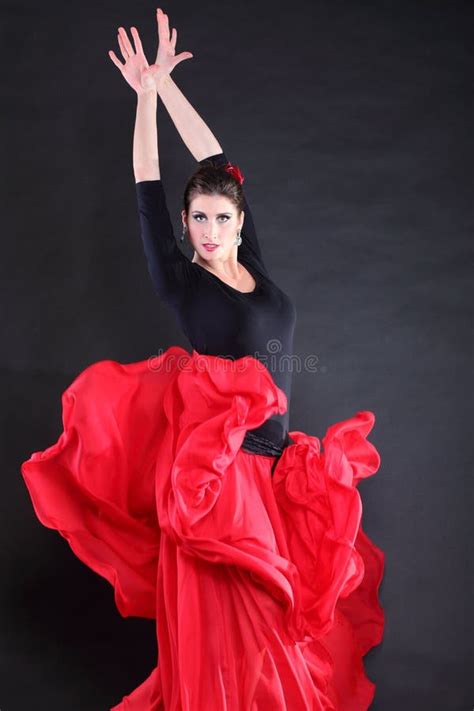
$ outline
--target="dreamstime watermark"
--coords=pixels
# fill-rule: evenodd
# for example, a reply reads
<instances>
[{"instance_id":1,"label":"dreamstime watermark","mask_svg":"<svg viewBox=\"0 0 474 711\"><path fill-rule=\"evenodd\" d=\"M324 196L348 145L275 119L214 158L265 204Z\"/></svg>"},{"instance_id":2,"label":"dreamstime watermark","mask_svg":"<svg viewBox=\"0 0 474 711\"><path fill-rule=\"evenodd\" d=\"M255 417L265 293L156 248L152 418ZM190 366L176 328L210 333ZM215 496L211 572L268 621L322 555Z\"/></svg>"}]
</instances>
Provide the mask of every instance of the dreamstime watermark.
<instances>
[{"instance_id":1,"label":"dreamstime watermark","mask_svg":"<svg viewBox=\"0 0 474 711\"><path fill-rule=\"evenodd\" d=\"M165 358L162 357L171 347L167 349L160 349L158 353L148 358L148 366L151 371L158 371L171 372L177 368L189 372L197 369L201 372L207 371L215 367L221 372L222 370L230 372L242 372L246 370L249 362L247 356L251 356L255 360L254 365L257 369L267 369L273 372L298 372L323 373L327 372L327 366L319 364L319 356L312 354L302 357L297 354L286 354L282 352L282 342L278 339L269 339L266 344L267 353L254 352L238 358L230 354L226 355L219 354L218 356L201 354L193 349L193 354L188 353L170 354Z\"/></svg>"}]
</instances>

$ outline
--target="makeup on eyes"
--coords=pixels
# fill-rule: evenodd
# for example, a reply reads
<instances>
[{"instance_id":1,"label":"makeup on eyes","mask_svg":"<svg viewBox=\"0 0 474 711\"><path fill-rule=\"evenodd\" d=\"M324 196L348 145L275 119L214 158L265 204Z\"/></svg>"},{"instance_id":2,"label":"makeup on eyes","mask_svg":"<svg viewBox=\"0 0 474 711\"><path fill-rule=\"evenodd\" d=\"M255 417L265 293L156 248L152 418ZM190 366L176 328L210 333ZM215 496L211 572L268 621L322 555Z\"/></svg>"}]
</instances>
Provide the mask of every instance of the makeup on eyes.
<instances>
[{"instance_id":1,"label":"makeup on eyes","mask_svg":"<svg viewBox=\"0 0 474 711\"><path fill-rule=\"evenodd\" d=\"M192 215L194 219L197 219L197 221L201 221L198 218L202 217L205 218L207 217L203 214L201 213L196 213ZM221 217L225 217L227 219L225 221L229 220L232 216L232 215L224 213L222 213L216 216L219 218Z\"/></svg>"}]
</instances>

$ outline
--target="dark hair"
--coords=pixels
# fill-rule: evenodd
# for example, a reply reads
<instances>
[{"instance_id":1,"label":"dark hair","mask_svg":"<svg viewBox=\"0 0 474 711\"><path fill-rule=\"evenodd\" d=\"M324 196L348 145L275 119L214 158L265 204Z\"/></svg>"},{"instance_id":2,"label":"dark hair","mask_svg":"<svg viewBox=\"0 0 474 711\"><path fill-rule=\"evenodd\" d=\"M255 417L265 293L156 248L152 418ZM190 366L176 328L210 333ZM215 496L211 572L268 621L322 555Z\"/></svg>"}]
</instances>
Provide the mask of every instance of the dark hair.
<instances>
[{"instance_id":1,"label":"dark hair","mask_svg":"<svg viewBox=\"0 0 474 711\"><path fill-rule=\"evenodd\" d=\"M203 164L188 180L185 187L183 199L184 209L188 215L190 203L196 196L201 194L208 195L221 195L226 197L234 204L237 209L238 215L243 210L244 206L243 192L241 183L231 174L225 170L223 166L216 166L210 162L207 164Z\"/></svg>"}]
</instances>

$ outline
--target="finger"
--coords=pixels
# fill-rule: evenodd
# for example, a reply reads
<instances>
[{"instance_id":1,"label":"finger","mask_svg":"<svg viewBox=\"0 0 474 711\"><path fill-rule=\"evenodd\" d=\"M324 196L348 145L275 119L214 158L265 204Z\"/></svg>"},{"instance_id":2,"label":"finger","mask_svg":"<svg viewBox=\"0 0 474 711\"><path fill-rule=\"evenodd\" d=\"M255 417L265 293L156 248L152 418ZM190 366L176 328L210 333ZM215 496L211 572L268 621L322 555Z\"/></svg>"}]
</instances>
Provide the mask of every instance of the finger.
<instances>
[{"instance_id":1,"label":"finger","mask_svg":"<svg viewBox=\"0 0 474 711\"><path fill-rule=\"evenodd\" d=\"M161 8L157 8L157 16L158 30L159 42L164 44L167 39L167 37L165 37L164 20L164 14Z\"/></svg>"},{"instance_id":2,"label":"finger","mask_svg":"<svg viewBox=\"0 0 474 711\"><path fill-rule=\"evenodd\" d=\"M132 46L127 34L124 28L120 26L119 31L125 47L129 55L133 55L135 53Z\"/></svg>"},{"instance_id":3,"label":"finger","mask_svg":"<svg viewBox=\"0 0 474 711\"><path fill-rule=\"evenodd\" d=\"M179 63L182 61L193 57L192 53L188 52L183 52L175 57L175 62L174 60L173 68Z\"/></svg>"},{"instance_id":4,"label":"finger","mask_svg":"<svg viewBox=\"0 0 474 711\"><path fill-rule=\"evenodd\" d=\"M169 24L168 15L165 13L163 13L163 21L164 35L167 42L169 42L170 37L169 28Z\"/></svg>"},{"instance_id":5,"label":"finger","mask_svg":"<svg viewBox=\"0 0 474 711\"><path fill-rule=\"evenodd\" d=\"M137 54L144 55L143 48L140 37L138 31L135 27L131 27L130 29L134 42L135 46L135 50Z\"/></svg>"},{"instance_id":6,"label":"finger","mask_svg":"<svg viewBox=\"0 0 474 711\"><path fill-rule=\"evenodd\" d=\"M173 50L175 50L177 38L177 32L176 28L174 28L172 29L171 38L171 46Z\"/></svg>"},{"instance_id":7,"label":"finger","mask_svg":"<svg viewBox=\"0 0 474 711\"><path fill-rule=\"evenodd\" d=\"M111 49L108 53L109 56L113 62L119 69L121 71L123 71L124 65L120 61L112 50Z\"/></svg>"},{"instance_id":8,"label":"finger","mask_svg":"<svg viewBox=\"0 0 474 711\"><path fill-rule=\"evenodd\" d=\"M122 38L120 34L117 35L118 41L122 55L125 61L128 61L129 57L129 55L124 45Z\"/></svg>"}]
</instances>

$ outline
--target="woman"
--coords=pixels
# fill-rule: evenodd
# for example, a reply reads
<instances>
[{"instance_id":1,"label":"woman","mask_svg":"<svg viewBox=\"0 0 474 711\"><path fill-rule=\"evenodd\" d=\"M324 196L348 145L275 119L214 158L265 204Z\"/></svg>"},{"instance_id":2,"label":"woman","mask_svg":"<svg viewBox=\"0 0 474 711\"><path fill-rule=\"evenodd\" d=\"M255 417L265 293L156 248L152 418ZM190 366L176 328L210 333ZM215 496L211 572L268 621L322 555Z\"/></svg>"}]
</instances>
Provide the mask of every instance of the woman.
<instances>
[{"instance_id":1,"label":"woman","mask_svg":"<svg viewBox=\"0 0 474 711\"><path fill-rule=\"evenodd\" d=\"M64 536L79 558L113 585L119 613L155 619L160 662L144 682L114 707L112 711L265 711L269 709L343 711L364 711L373 700L375 685L366 677L362 657L382 639L384 617L377 593L383 575L384 555L361 530L362 505L356 485L379 469L380 455L366 438L374 423L374 414L365 410L329 427L322 440L288 428L292 346L296 313L290 298L272 281L261 252L239 168L228 161L217 140L171 79L172 69L192 53L175 54L176 29L170 35L167 15L157 9L159 47L155 65L148 67L137 30L131 27L134 48L122 27L117 36L124 63L112 51L108 54L137 95L133 159L141 234L150 274L158 296L172 308L192 347L192 354L175 345L156 357L128 365L105 359L84 369L62 395L64 429L58 442L21 465L38 519ZM195 252L191 262L176 245L160 173L156 119L157 96L163 102L186 145L201 165L186 184L182 214L183 231Z\"/></svg>"}]
</instances>

